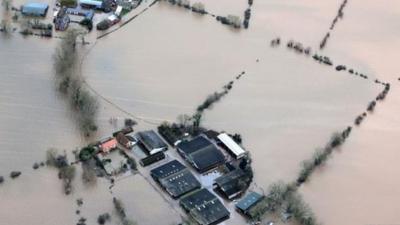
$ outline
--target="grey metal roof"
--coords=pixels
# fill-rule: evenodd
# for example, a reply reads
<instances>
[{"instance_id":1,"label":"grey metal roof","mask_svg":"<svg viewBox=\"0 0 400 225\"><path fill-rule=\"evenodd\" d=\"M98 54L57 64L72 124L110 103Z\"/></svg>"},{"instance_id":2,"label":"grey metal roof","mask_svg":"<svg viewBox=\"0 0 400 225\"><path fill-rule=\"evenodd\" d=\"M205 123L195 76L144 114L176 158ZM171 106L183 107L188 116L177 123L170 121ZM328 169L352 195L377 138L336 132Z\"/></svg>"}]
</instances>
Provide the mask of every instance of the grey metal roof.
<instances>
[{"instance_id":1,"label":"grey metal roof","mask_svg":"<svg viewBox=\"0 0 400 225\"><path fill-rule=\"evenodd\" d=\"M150 171L151 174L153 178L157 179L161 179L167 177L180 171L186 168L185 166L178 161L177 160L173 160L154 169Z\"/></svg>"},{"instance_id":2,"label":"grey metal roof","mask_svg":"<svg viewBox=\"0 0 400 225\"><path fill-rule=\"evenodd\" d=\"M163 148L167 149L168 147L167 145L155 131L151 130L147 131L143 131L138 133L138 137L140 140L145 146L147 148L151 151L151 150L156 149Z\"/></svg>"},{"instance_id":3,"label":"grey metal roof","mask_svg":"<svg viewBox=\"0 0 400 225\"><path fill-rule=\"evenodd\" d=\"M205 172L225 162L225 158L223 154L213 145L210 145L191 154L190 153L190 157L194 164L197 169L201 172Z\"/></svg>"},{"instance_id":4,"label":"grey metal roof","mask_svg":"<svg viewBox=\"0 0 400 225\"><path fill-rule=\"evenodd\" d=\"M215 145L209 140L203 136L199 136L190 141L182 142L177 145L177 147L199 172L205 172L225 162L225 157Z\"/></svg>"},{"instance_id":5,"label":"grey metal roof","mask_svg":"<svg viewBox=\"0 0 400 225\"><path fill-rule=\"evenodd\" d=\"M160 183L162 184L162 185L172 197L177 198L187 193L197 189L201 188L201 184L188 169L187 168L174 174L168 177L162 179Z\"/></svg>"},{"instance_id":6,"label":"grey metal roof","mask_svg":"<svg viewBox=\"0 0 400 225\"><path fill-rule=\"evenodd\" d=\"M24 5L23 5L22 9L22 13L26 15L41 16L45 16L47 12L49 5L45 3L28 3Z\"/></svg>"},{"instance_id":7,"label":"grey metal roof","mask_svg":"<svg viewBox=\"0 0 400 225\"><path fill-rule=\"evenodd\" d=\"M178 144L177 147L178 148L186 154L190 154L208 146L212 145L212 142L210 141L206 138L202 136L199 136L189 141L184 141Z\"/></svg>"},{"instance_id":8,"label":"grey metal roof","mask_svg":"<svg viewBox=\"0 0 400 225\"><path fill-rule=\"evenodd\" d=\"M180 203L183 208L190 213L190 214L199 224L206 225L215 224L229 218L230 214L229 212L217 197L210 192L206 189L202 189L195 192L181 199Z\"/></svg>"},{"instance_id":9,"label":"grey metal roof","mask_svg":"<svg viewBox=\"0 0 400 225\"><path fill-rule=\"evenodd\" d=\"M246 211L247 211L252 207L258 203L258 202L264 198L265 197L260 194L255 192L251 192L247 195L236 204L236 207L241 210L245 212Z\"/></svg>"},{"instance_id":10,"label":"grey metal roof","mask_svg":"<svg viewBox=\"0 0 400 225\"><path fill-rule=\"evenodd\" d=\"M235 197L234 195L240 194L241 192L245 191L246 187L246 183L250 178L240 169L236 169L216 179L215 178L215 183L223 194L225 194L228 199Z\"/></svg>"},{"instance_id":11,"label":"grey metal roof","mask_svg":"<svg viewBox=\"0 0 400 225\"><path fill-rule=\"evenodd\" d=\"M201 184L188 169L177 160L172 161L167 163L161 166L151 170L151 174L154 179L159 182L159 183L173 198L177 198L187 193L197 189L201 188Z\"/></svg>"}]
</instances>

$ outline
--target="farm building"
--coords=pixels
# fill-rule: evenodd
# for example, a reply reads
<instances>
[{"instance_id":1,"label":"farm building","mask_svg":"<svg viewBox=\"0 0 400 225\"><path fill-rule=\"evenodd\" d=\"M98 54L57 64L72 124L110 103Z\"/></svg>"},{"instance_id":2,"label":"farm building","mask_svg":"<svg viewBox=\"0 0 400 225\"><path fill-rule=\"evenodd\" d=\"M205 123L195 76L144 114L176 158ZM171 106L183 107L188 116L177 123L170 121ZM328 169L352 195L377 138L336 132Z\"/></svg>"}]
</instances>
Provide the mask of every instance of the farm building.
<instances>
[{"instance_id":1,"label":"farm building","mask_svg":"<svg viewBox=\"0 0 400 225\"><path fill-rule=\"evenodd\" d=\"M199 182L188 169L177 160L172 161L167 163L161 166L151 170L151 175L155 181L161 185L173 198L177 198L181 196L194 190L198 189L202 186Z\"/></svg>"},{"instance_id":2,"label":"farm building","mask_svg":"<svg viewBox=\"0 0 400 225\"><path fill-rule=\"evenodd\" d=\"M67 8L63 7L57 12L57 13L54 19L55 29L60 31L64 31L68 28L70 21L70 19L67 13Z\"/></svg>"},{"instance_id":3,"label":"farm building","mask_svg":"<svg viewBox=\"0 0 400 225\"><path fill-rule=\"evenodd\" d=\"M137 135L138 139L144 146L150 155L154 154L161 151L166 151L168 148L167 144L163 141L155 131L151 130L147 131L139 132Z\"/></svg>"},{"instance_id":4,"label":"farm building","mask_svg":"<svg viewBox=\"0 0 400 225\"><path fill-rule=\"evenodd\" d=\"M154 154L141 159L140 162L139 162L142 167L145 167L161 160L165 159L165 155L164 152L158 152Z\"/></svg>"},{"instance_id":5,"label":"farm building","mask_svg":"<svg viewBox=\"0 0 400 225\"><path fill-rule=\"evenodd\" d=\"M224 155L220 151L210 140L203 136L199 136L189 141L185 141L178 144L177 147L179 154L183 157L197 170L201 173L206 172L224 163L225 161Z\"/></svg>"},{"instance_id":6,"label":"farm building","mask_svg":"<svg viewBox=\"0 0 400 225\"><path fill-rule=\"evenodd\" d=\"M258 193L254 192L251 192L248 194L236 204L236 207L238 211L245 215L248 215L249 217L249 213L250 209L257 205L260 201L264 199L264 196Z\"/></svg>"},{"instance_id":7,"label":"farm building","mask_svg":"<svg viewBox=\"0 0 400 225\"><path fill-rule=\"evenodd\" d=\"M206 189L201 189L191 194L186 196L180 200L180 204L183 209L190 214L197 223L203 225L211 225L219 223L229 218L230 214L229 212L217 197L210 192Z\"/></svg>"},{"instance_id":8,"label":"farm building","mask_svg":"<svg viewBox=\"0 0 400 225\"><path fill-rule=\"evenodd\" d=\"M45 17L47 13L49 7L48 4L44 3L28 3L24 5L23 4L21 11L23 15L30 16L38 16Z\"/></svg>"},{"instance_id":9,"label":"farm building","mask_svg":"<svg viewBox=\"0 0 400 225\"><path fill-rule=\"evenodd\" d=\"M233 140L229 135L225 133L222 133L218 135L217 138L228 151L237 159L239 159L245 156L246 155L246 151Z\"/></svg>"},{"instance_id":10,"label":"farm building","mask_svg":"<svg viewBox=\"0 0 400 225\"><path fill-rule=\"evenodd\" d=\"M216 179L215 179L213 187L226 198L230 200L236 197L237 197L246 191L248 182L249 182L251 178L242 170L240 169L236 169Z\"/></svg>"},{"instance_id":11,"label":"farm building","mask_svg":"<svg viewBox=\"0 0 400 225\"><path fill-rule=\"evenodd\" d=\"M98 10L102 9L102 3L103 5L102 1L92 0L80 0L79 2L82 7L89 8L98 9Z\"/></svg>"},{"instance_id":12,"label":"farm building","mask_svg":"<svg viewBox=\"0 0 400 225\"><path fill-rule=\"evenodd\" d=\"M133 142L129 139L121 132L116 135L116 140L117 140L119 144L128 149L131 149L133 147L134 143L135 142Z\"/></svg>"},{"instance_id":13,"label":"farm building","mask_svg":"<svg viewBox=\"0 0 400 225\"><path fill-rule=\"evenodd\" d=\"M117 138L109 138L100 143L100 151L104 154L106 154L113 150L117 148L118 144L118 143L116 139Z\"/></svg>"}]
</instances>

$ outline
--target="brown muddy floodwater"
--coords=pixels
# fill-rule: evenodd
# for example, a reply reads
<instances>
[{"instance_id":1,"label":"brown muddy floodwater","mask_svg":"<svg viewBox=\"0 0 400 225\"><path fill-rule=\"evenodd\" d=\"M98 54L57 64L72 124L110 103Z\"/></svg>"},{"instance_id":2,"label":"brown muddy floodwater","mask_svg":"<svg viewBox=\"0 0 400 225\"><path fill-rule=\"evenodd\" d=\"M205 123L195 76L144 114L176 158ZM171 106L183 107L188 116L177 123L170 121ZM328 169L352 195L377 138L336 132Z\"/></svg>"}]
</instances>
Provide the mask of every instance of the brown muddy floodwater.
<instances>
[{"instance_id":1,"label":"brown muddy floodwater","mask_svg":"<svg viewBox=\"0 0 400 225\"><path fill-rule=\"evenodd\" d=\"M400 3L394 1L350 0L345 10L344 19L338 22L323 53L331 57L334 62L350 66L369 75L371 80L363 80L318 64L306 57L289 51L283 46L275 49L269 46L270 39L280 36L284 43L292 38L316 49L326 32L342 1L282 0L261 1L254 0L249 30L236 31L221 25L211 17L202 17L164 3L158 4L120 30L98 41L86 59L83 70L89 84L99 93L128 112L152 122L173 121L180 114L191 114L207 95L218 90L242 71L246 72L224 99L204 114L204 125L210 128L243 134L245 147L251 152L254 162L256 190L264 189L277 180L291 181L297 176L301 161L311 156L316 147L323 147L332 133L352 124L355 118L383 88L371 82L376 78L392 83L392 88L386 100L378 105L374 113L368 116L362 125L355 129L344 146L302 186L301 191L321 222L328 225L397 224L400 207L396 202L400 198L399 183L400 168L396 163L399 157L400 121L398 115L400 100L398 62L400 45L398 24ZM108 187L109 183L100 179L95 187L84 187L77 175L72 196L64 196L55 171L45 168L35 171L31 167L34 162L44 160L46 148L55 147L69 151L84 145L87 141L81 138L68 107L54 90L51 57L58 41L33 38L23 38L15 34L10 37L0 36L0 175L7 176L11 170L22 170L22 176L14 181L7 179L0 187L0 224L15 225L29 224L36 225L68 225L77 223L79 217L75 214L77 198L83 197L82 216L88 217L88 224L96 224L97 215L112 210L112 196L121 197L126 205L128 215L144 225L168 225L180 221L179 216L141 176L129 177L118 183L110 194ZM241 16L247 5L245 0L203 0L210 11L219 15L236 14ZM116 128L107 123L110 117L120 118L120 123L126 115L104 101L100 101L99 130L98 137L104 137ZM242 220L234 218L223 223L229 225L243 224ZM154 125L139 121L138 129L154 128ZM90 45L82 49L89 50L94 42L93 34Z\"/></svg>"}]
</instances>

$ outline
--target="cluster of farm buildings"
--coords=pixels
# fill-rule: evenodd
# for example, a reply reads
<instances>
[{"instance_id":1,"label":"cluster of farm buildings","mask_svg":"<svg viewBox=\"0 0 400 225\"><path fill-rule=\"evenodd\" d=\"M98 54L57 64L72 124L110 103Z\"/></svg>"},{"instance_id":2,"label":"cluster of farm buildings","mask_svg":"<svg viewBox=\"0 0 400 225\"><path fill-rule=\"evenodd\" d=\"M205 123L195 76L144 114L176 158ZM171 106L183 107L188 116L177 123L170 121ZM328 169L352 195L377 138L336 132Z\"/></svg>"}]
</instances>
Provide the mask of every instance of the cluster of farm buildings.
<instances>
[{"instance_id":1,"label":"cluster of farm buildings","mask_svg":"<svg viewBox=\"0 0 400 225\"><path fill-rule=\"evenodd\" d=\"M92 29L95 15L99 15L101 19L95 27L99 30L104 30L119 22L120 22L122 16L139 6L142 0L58 0L54 6L53 11L54 12L52 20L53 20L55 30L61 31L65 31L71 23L75 23L85 27L90 31ZM38 19L41 18L46 18L50 7L47 3L39 2L30 2L21 6L20 10L13 8L17 11L20 11L22 15Z\"/></svg>"},{"instance_id":2,"label":"cluster of farm buildings","mask_svg":"<svg viewBox=\"0 0 400 225\"><path fill-rule=\"evenodd\" d=\"M124 163L117 161L113 163L117 166L112 166L113 162L110 156L115 152L120 152L128 158L138 159L143 170L142 174L146 174L153 179L163 193L168 194L172 201L178 201L180 206L193 220L202 225L217 224L230 218L231 213L224 204L240 199L235 205L236 210L246 216L248 210L264 197L256 192L250 192L246 195L253 176L249 159L248 152L233 140L231 136L223 132L208 131L193 137L188 137L172 145L168 145L160 135L155 130L142 131L133 133L133 129L127 128L114 133L112 137L107 138L93 145L96 150L96 157L109 177L118 174L116 167ZM172 148L176 151L168 150ZM210 180L208 184L205 180Z\"/></svg>"}]
</instances>

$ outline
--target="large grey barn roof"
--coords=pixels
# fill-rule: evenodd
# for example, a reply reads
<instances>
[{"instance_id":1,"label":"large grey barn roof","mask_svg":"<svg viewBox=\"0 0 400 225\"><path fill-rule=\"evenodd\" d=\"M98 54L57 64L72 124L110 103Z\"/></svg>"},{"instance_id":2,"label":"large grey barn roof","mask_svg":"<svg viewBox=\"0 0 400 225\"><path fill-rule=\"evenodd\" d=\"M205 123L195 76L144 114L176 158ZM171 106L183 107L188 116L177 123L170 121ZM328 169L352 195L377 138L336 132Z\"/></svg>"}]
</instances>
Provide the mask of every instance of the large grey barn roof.
<instances>
[{"instance_id":1,"label":"large grey barn roof","mask_svg":"<svg viewBox=\"0 0 400 225\"><path fill-rule=\"evenodd\" d=\"M189 141L185 141L178 144L177 147L181 150L186 154L190 154L201 149L213 144L208 140L208 139L202 136L199 136Z\"/></svg>"},{"instance_id":2,"label":"large grey barn roof","mask_svg":"<svg viewBox=\"0 0 400 225\"><path fill-rule=\"evenodd\" d=\"M201 184L200 183L187 168L174 174L161 180L161 185L169 192L172 197L176 198L196 189L201 188Z\"/></svg>"},{"instance_id":3,"label":"large grey barn roof","mask_svg":"<svg viewBox=\"0 0 400 225\"><path fill-rule=\"evenodd\" d=\"M166 143L162 140L156 132L152 130L148 130L150 131L146 131L138 132L138 136L140 140L147 148L150 148L150 150L155 149L162 148L166 148L168 147Z\"/></svg>"},{"instance_id":4,"label":"large grey barn roof","mask_svg":"<svg viewBox=\"0 0 400 225\"><path fill-rule=\"evenodd\" d=\"M215 224L229 218L230 213L221 202L218 198L206 189L202 189L195 192L181 199L180 203L183 208L190 213L193 217L199 224L206 225Z\"/></svg>"},{"instance_id":5,"label":"large grey barn roof","mask_svg":"<svg viewBox=\"0 0 400 225\"><path fill-rule=\"evenodd\" d=\"M211 145L206 147L191 154L190 157L197 168L200 172L204 172L208 170L217 165L224 163L225 159L223 154L213 145Z\"/></svg>"},{"instance_id":6,"label":"large grey barn roof","mask_svg":"<svg viewBox=\"0 0 400 225\"><path fill-rule=\"evenodd\" d=\"M185 169L186 167L178 161L176 160L174 160L167 163L152 170L151 171L151 175L156 179L161 179L167 177L176 173L180 171Z\"/></svg>"},{"instance_id":7,"label":"large grey barn roof","mask_svg":"<svg viewBox=\"0 0 400 225\"><path fill-rule=\"evenodd\" d=\"M223 163L225 161L225 157L215 145L209 140L203 136L199 136L193 139L194 140L179 143L177 147L184 155L193 165L198 171L203 172L209 170L218 165Z\"/></svg>"}]
</instances>

